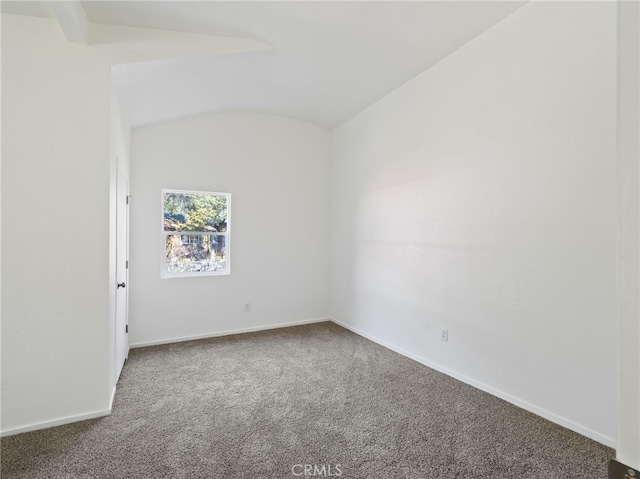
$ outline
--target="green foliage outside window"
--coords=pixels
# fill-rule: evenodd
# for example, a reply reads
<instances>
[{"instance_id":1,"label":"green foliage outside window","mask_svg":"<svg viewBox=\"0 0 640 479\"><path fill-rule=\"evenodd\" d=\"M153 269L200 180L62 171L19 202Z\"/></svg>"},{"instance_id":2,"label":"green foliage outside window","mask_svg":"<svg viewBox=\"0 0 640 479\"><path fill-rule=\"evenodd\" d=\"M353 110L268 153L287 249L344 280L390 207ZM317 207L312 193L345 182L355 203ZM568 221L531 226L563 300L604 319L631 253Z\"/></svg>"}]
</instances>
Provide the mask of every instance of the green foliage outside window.
<instances>
[{"instance_id":1,"label":"green foliage outside window","mask_svg":"<svg viewBox=\"0 0 640 479\"><path fill-rule=\"evenodd\" d=\"M165 232L165 261L166 273L172 274L218 272L228 272L227 253L227 246L228 194L167 191L163 192L163 228Z\"/></svg>"},{"instance_id":2,"label":"green foliage outside window","mask_svg":"<svg viewBox=\"0 0 640 479\"><path fill-rule=\"evenodd\" d=\"M227 199L224 195L166 192L164 196L165 231L187 231L220 232L226 231L227 223Z\"/></svg>"}]
</instances>

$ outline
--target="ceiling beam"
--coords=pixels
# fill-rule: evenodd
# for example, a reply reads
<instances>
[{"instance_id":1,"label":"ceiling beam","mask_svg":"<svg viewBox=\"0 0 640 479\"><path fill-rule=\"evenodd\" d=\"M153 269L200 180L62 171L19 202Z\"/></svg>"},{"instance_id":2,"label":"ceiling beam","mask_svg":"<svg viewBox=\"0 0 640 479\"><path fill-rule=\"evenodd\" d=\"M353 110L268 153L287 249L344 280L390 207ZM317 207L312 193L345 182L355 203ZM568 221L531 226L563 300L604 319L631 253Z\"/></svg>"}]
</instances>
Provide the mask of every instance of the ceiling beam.
<instances>
[{"instance_id":1,"label":"ceiling beam","mask_svg":"<svg viewBox=\"0 0 640 479\"><path fill-rule=\"evenodd\" d=\"M76 43L84 45L88 44L88 29L89 23L84 9L80 0L73 1L67 0L68 1L52 0L49 3L60 26L68 42Z\"/></svg>"}]
</instances>

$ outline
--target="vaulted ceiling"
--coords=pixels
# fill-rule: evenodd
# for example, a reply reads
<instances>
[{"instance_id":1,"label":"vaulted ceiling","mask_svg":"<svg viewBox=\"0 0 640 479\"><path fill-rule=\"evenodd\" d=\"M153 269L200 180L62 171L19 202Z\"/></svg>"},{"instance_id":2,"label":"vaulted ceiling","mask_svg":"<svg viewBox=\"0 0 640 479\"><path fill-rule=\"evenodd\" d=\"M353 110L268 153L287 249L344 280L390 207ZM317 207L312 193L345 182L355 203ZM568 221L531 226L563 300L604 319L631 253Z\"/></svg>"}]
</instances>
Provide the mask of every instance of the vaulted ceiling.
<instances>
[{"instance_id":1,"label":"vaulted ceiling","mask_svg":"<svg viewBox=\"0 0 640 479\"><path fill-rule=\"evenodd\" d=\"M286 116L312 122L330 129L340 124L434 64L520 7L525 2L451 1L288 1L81 1L87 20L96 23L234 37L250 41L243 52L118 65L114 69L125 115L132 127L145 125L217 111L248 110ZM2 2L2 12L53 17L51 6L46 2Z\"/></svg>"}]
</instances>

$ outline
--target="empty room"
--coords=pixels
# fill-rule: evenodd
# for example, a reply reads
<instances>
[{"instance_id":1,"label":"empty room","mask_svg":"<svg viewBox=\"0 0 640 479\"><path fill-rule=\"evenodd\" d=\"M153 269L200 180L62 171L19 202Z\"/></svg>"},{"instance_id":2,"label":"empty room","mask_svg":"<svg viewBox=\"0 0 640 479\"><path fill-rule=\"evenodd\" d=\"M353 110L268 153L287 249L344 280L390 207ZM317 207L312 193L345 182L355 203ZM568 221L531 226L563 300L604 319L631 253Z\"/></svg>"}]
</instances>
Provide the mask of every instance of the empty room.
<instances>
[{"instance_id":1,"label":"empty room","mask_svg":"<svg viewBox=\"0 0 640 479\"><path fill-rule=\"evenodd\" d=\"M315 477L436 479L449 477L630 479L640 476L640 1L1 1L1 282L0 473L3 478L282 478Z\"/></svg>"}]
</instances>

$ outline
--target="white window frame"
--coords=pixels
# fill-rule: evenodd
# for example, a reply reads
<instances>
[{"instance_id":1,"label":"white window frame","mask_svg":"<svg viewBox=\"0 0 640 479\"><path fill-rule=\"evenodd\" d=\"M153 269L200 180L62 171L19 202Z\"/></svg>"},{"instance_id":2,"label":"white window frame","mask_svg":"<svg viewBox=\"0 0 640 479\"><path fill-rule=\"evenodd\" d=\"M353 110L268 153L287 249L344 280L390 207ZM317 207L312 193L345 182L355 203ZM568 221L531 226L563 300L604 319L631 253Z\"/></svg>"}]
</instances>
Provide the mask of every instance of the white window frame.
<instances>
[{"instance_id":1,"label":"white window frame","mask_svg":"<svg viewBox=\"0 0 640 479\"><path fill-rule=\"evenodd\" d=\"M230 275L231 268L230 259L230 240L231 218L231 193L221 192L169 189L162 189L160 197L160 226L162 243L161 248L160 275L162 279L212 276L221 276ZM164 231L164 197L165 193L204 194L202 195L222 196L226 197L227 212L226 231L212 233L188 231ZM166 253L166 239L168 235L195 236L207 235L225 236L225 255L226 271L220 271L193 272L181 273L173 273L167 272Z\"/></svg>"}]
</instances>

